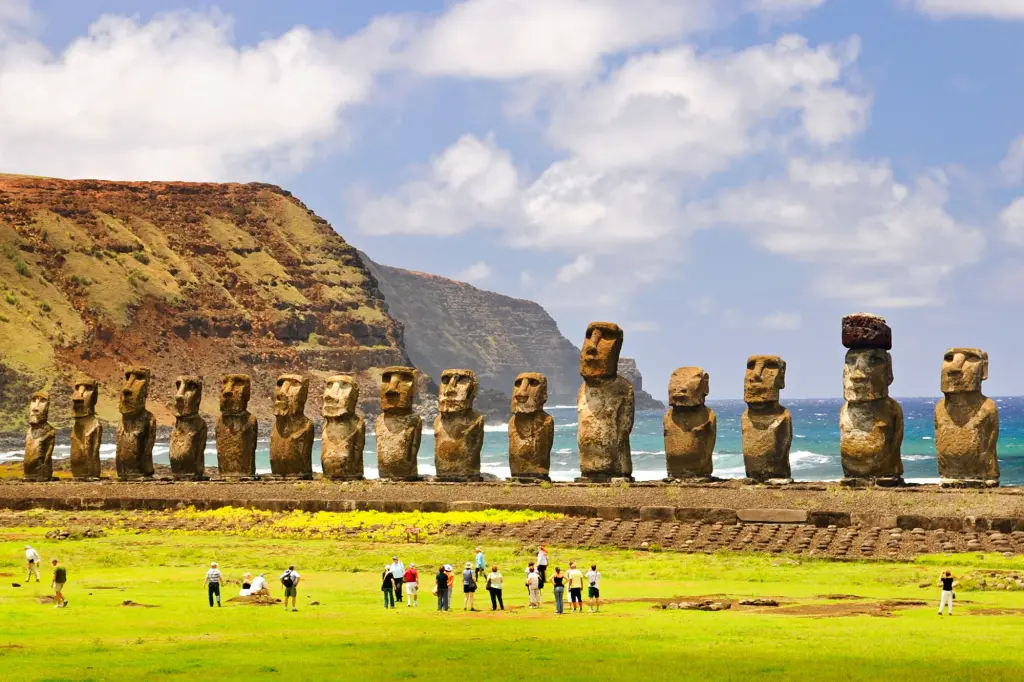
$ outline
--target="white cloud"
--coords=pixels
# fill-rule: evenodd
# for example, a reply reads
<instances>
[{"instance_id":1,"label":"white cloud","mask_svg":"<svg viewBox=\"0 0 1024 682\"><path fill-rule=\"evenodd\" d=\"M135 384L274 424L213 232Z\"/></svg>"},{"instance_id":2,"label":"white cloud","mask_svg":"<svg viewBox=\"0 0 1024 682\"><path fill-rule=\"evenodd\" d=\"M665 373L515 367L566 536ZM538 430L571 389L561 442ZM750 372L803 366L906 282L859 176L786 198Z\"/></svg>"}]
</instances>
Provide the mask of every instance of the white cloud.
<instances>
[{"instance_id":1,"label":"white cloud","mask_svg":"<svg viewBox=\"0 0 1024 682\"><path fill-rule=\"evenodd\" d=\"M1011 144L1007 153L1000 165L1000 170L1003 177L1007 182L1014 183L1020 182L1024 177L1024 134L1014 140Z\"/></svg>"},{"instance_id":2,"label":"white cloud","mask_svg":"<svg viewBox=\"0 0 1024 682\"><path fill-rule=\"evenodd\" d=\"M558 283L565 284L576 280L592 271L594 267L594 263L592 259L585 255L580 255L576 259L560 268L555 279Z\"/></svg>"},{"instance_id":3,"label":"white cloud","mask_svg":"<svg viewBox=\"0 0 1024 682\"><path fill-rule=\"evenodd\" d=\"M778 312L773 314L762 317L758 320L758 325L761 329L780 331L791 331L800 329L802 326L802 319L801 315L794 313L788 313Z\"/></svg>"},{"instance_id":4,"label":"white cloud","mask_svg":"<svg viewBox=\"0 0 1024 682\"><path fill-rule=\"evenodd\" d=\"M988 18L1012 20L1024 20L1024 0L904 0L904 4L909 4L917 11L935 18L966 17Z\"/></svg>"},{"instance_id":5,"label":"white cloud","mask_svg":"<svg viewBox=\"0 0 1024 682\"><path fill-rule=\"evenodd\" d=\"M87 35L73 40L60 55L50 54L42 45L23 38L0 38L0 92L18 95L0 97L0 162L5 170L31 174L126 179L251 180L271 170L299 170L312 158L318 146L337 141L343 132L342 114L348 107L366 101L372 90L374 70L384 65L388 48L397 35L397 24L386 20L372 24L362 32L342 40L301 27L245 48L233 46L231 20L215 11L204 13L180 12L158 15L144 25L136 19L107 15L93 23Z\"/></svg>"},{"instance_id":6,"label":"white cloud","mask_svg":"<svg viewBox=\"0 0 1024 682\"><path fill-rule=\"evenodd\" d=\"M1001 213L999 217L999 221L1003 229L1003 236L1009 242L1017 245L1024 246L1024 198L1017 198L1006 208Z\"/></svg>"},{"instance_id":7,"label":"white cloud","mask_svg":"<svg viewBox=\"0 0 1024 682\"><path fill-rule=\"evenodd\" d=\"M456 276L456 279L462 281L473 284L481 282L489 278L492 272L490 267L485 261L478 261Z\"/></svg>"},{"instance_id":8,"label":"white cloud","mask_svg":"<svg viewBox=\"0 0 1024 682\"><path fill-rule=\"evenodd\" d=\"M798 18L807 12L819 8L829 0L746 0L745 9L758 15L770 23Z\"/></svg>"}]
</instances>

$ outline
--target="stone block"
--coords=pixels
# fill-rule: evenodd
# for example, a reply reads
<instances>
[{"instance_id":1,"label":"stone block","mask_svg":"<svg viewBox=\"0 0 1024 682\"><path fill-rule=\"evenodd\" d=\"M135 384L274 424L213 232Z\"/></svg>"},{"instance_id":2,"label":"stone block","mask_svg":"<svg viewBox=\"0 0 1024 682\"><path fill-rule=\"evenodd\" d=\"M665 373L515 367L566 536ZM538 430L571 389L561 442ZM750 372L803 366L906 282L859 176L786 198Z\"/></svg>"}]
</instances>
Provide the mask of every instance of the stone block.
<instances>
[{"instance_id":1,"label":"stone block","mask_svg":"<svg viewBox=\"0 0 1024 682\"><path fill-rule=\"evenodd\" d=\"M932 529L932 518L920 515L898 515L896 519L896 526L904 530L912 530L915 528L922 528L926 530Z\"/></svg>"},{"instance_id":2,"label":"stone block","mask_svg":"<svg viewBox=\"0 0 1024 682\"><path fill-rule=\"evenodd\" d=\"M897 515L871 511L865 512L850 512L850 520L852 525L871 528L875 527L882 528L892 528L897 527Z\"/></svg>"},{"instance_id":3,"label":"stone block","mask_svg":"<svg viewBox=\"0 0 1024 682\"><path fill-rule=\"evenodd\" d=\"M826 528L831 525L839 527L847 527L852 525L852 514L844 512L812 511L808 513L808 523L820 528Z\"/></svg>"},{"instance_id":4,"label":"stone block","mask_svg":"<svg viewBox=\"0 0 1024 682\"><path fill-rule=\"evenodd\" d=\"M808 515L807 510L787 509L741 509L736 511L736 516L740 521L754 523L806 523Z\"/></svg>"},{"instance_id":5,"label":"stone block","mask_svg":"<svg viewBox=\"0 0 1024 682\"><path fill-rule=\"evenodd\" d=\"M711 523L735 524L738 520L738 515L736 510L724 508L715 508L706 510L703 521Z\"/></svg>"},{"instance_id":6,"label":"stone block","mask_svg":"<svg viewBox=\"0 0 1024 682\"><path fill-rule=\"evenodd\" d=\"M674 508L665 506L645 506L640 508L640 519L644 521L672 521L674 518Z\"/></svg>"},{"instance_id":7,"label":"stone block","mask_svg":"<svg viewBox=\"0 0 1024 682\"><path fill-rule=\"evenodd\" d=\"M456 512L463 511L461 512L482 511L491 507L486 503L474 501L457 500L449 503L450 511Z\"/></svg>"}]
</instances>

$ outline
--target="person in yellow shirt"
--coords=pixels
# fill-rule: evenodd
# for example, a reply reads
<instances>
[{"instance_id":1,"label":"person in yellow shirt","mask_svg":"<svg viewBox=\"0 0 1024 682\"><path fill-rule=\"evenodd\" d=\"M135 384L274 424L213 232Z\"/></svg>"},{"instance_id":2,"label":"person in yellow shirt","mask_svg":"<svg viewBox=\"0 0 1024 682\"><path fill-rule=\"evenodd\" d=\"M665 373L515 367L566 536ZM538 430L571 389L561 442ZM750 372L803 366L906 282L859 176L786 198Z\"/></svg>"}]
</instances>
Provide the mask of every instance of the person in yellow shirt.
<instances>
[{"instance_id":1,"label":"person in yellow shirt","mask_svg":"<svg viewBox=\"0 0 1024 682\"><path fill-rule=\"evenodd\" d=\"M576 612L578 608L579 613L583 613L582 592L584 577L582 573L576 566L575 562L569 562L569 570L566 576L568 584L570 596L570 603L572 612Z\"/></svg>"}]
</instances>

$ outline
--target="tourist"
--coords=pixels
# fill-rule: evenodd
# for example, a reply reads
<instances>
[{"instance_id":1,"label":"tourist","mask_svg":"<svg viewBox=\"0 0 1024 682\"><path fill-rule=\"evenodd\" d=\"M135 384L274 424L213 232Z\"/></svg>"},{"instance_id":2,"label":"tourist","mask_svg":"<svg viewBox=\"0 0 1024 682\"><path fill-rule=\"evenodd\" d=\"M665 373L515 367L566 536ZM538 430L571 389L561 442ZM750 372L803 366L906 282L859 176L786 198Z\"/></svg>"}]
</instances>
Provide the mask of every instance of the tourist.
<instances>
[{"instance_id":1,"label":"tourist","mask_svg":"<svg viewBox=\"0 0 1024 682\"><path fill-rule=\"evenodd\" d=\"M529 594L529 608L540 608L540 602L539 579L539 574L531 565L527 577L526 584Z\"/></svg>"},{"instance_id":2,"label":"tourist","mask_svg":"<svg viewBox=\"0 0 1024 682\"><path fill-rule=\"evenodd\" d=\"M406 598L407 607L418 606L418 572L413 562L405 572L403 579L407 600Z\"/></svg>"},{"instance_id":3,"label":"tourist","mask_svg":"<svg viewBox=\"0 0 1024 682\"><path fill-rule=\"evenodd\" d=\"M502 594L503 582L503 576L499 571L497 565L494 565L490 574L488 575L486 584L490 594L492 606L492 611L499 609L504 610Z\"/></svg>"},{"instance_id":4,"label":"tourist","mask_svg":"<svg viewBox=\"0 0 1024 682\"><path fill-rule=\"evenodd\" d=\"M66 573L66 569L62 566L60 566L58 561L55 557L52 561L53 571L51 585L55 592L54 598L55 608L61 608L66 606L68 602L63 595L63 589L67 580Z\"/></svg>"},{"instance_id":5,"label":"tourist","mask_svg":"<svg viewBox=\"0 0 1024 682\"><path fill-rule=\"evenodd\" d=\"M542 546L538 546L537 563L537 571L539 575L539 589L543 589L543 588L547 581L546 576L546 572L548 564L548 555L546 549Z\"/></svg>"},{"instance_id":6,"label":"tourist","mask_svg":"<svg viewBox=\"0 0 1024 682\"><path fill-rule=\"evenodd\" d=\"M404 564L400 561L398 557L394 555L390 568L394 581L394 597L397 602L402 602L402 596L401 591L404 578L405 568Z\"/></svg>"},{"instance_id":7,"label":"tourist","mask_svg":"<svg viewBox=\"0 0 1024 682\"><path fill-rule=\"evenodd\" d=\"M445 564L444 567L446 578L447 595L446 602L446 610L450 610L454 588L454 578L453 567L449 564Z\"/></svg>"},{"instance_id":8,"label":"tourist","mask_svg":"<svg viewBox=\"0 0 1024 682\"><path fill-rule=\"evenodd\" d=\"M567 578L570 596L570 601L571 609L574 613L578 610L582 614L582 589L584 577L581 571L576 568L575 562L570 562Z\"/></svg>"},{"instance_id":9,"label":"tourist","mask_svg":"<svg viewBox=\"0 0 1024 682\"><path fill-rule=\"evenodd\" d=\"M40 581L39 565L41 564L41 558L39 554L35 549L28 545L25 545L25 552L28 574L26 579L26 583L30 582L30 580L33 574L35 575L37 583Z\"/></svg>"},{"instance_id":10,"label":"tourist","mask_svg":"<svg viewBox=\"0 0 1024 682\"><path fill-rule=\"evenodd\" d=\"M475 611L475 592L477 588L477 584L474 572L472 562L466 562L462 576L463 580L464 602L464 610Z\"/></svg>"},{"instance_id":11,"label":"tourist","mask_svg":"<svg viewBox=\"0 0 1024 682\"><path fill-rule=\"evenodd\" d=\"M560 615L564 614L564 601L565 579L561 572L559 567L556 566L552 581L556 608L555 613Z\"/></svg>"},{"instance_id":12,"label":"tourist","mask_svg":"<svg viewBox=\"0 0 1024 682\"><path fill-rule=\"evenodd\" d=\"M294 566L289 566L287 570L281 575L280 582L285 587L284 600L284 607L287 612L288 608L288 599L291 598L292 602L292 612L297 611L296 601L297 599L297 590L300 580L300 575L294 570Z\"/></svg>"},{"instance_id":13,"label":"tourist","mask_svg":"<svg viewBox=\"0 0 1024 682\"><path fill-rule=\"evenodd\" d=\"M395 601L394 594L396 589L395 584L395 580L391 565L385 564L383 570L381 591L383 592L385 609L391 608L395 608Z\"/></svg>"},{"instance_id":14,"label":"tourist","mask_svg":"<svg viewBox=\"0 0 1024 682\"><path fill-rule=\"evenodd\" d=\"M591 613L599 611L599 598L600 594L599 590L600 574L597 570L596 564L593 564L590 571L585 575L589 583L588 592L589 605Z\"/></svg>"},{"instance_id":15,"label":"tourist","mask_svg":"<svg viewBox=\"0 0 1024 682\"><path fill-rule=\"evenodd\" d=\"M475 566L475 578L478 582L481 575L486 574L486 565L485 556L482 547L476 547Z\"/></svg>"},{"instance_id":16,"label":"tourist","mask_svg":"<svg viewBox=\"0 0 1024 682\"><path fill-rule=\"evenodd\" d=\"M208 589L208 597L209 605L212 609L214 602L216 596L217 607L221 606L220 584L221 580L221 574L218 568L217 562L211 562L210 568L207 572L203 583Z\"/></svg>"},{"instance_id":17,"label":"tourist","mask_svg":"<svg viewBox=\"0 0 1024 682\"><path fill-rule=\"evenodd\" d=\"M950 571L948 569L940 575L939 581L942 588L938 615L942 615L943 606L948 606L948 615L952 615L954 595L953 588L955 583Z\"/></svg>"},{"instance_id":18,"label":"tourist","mask_svg":"<svg viewBox=\"0 0 1024 682\"><path fill-rule=\"evenodd\" d=\"M445 566L440 566L435 578L435 593L437 596L437 612L448 611L448 575L445 570Z\"/></svg>"},{"instance_id":19,"label":"tourist","mask_svg":"<svg viewBox=\"0 0 1024 682\"><path fill-rule=\"evenodd\" d=\"M536 572L535 565L535 561L530 561L527 568L525 572L527 578L529 578L530 573ZM528 593L529 595L529 587L527 584Z\"/></svg>"},{"instance_id":20,"label":"tourist","mask_svg":"<svg viewBox=\"0 0 1024 682\"><path fill-rule=\"evenodd\" d=\"M269 590L269 586L264 573L261 573L253 579L249 592L250 596L270 596Z\"/></svg>"},{"instance_id":21,"label":"tourist","mask_svg":"<svg viewBox=\"0 0 1024 682\"><path fill-rule=\"evenodd\" d=\"M243 575L242 584L240 592L240 596L250 596L251 592L252 580L252 574L247 572Z\"/></svg>"}]
</instances>

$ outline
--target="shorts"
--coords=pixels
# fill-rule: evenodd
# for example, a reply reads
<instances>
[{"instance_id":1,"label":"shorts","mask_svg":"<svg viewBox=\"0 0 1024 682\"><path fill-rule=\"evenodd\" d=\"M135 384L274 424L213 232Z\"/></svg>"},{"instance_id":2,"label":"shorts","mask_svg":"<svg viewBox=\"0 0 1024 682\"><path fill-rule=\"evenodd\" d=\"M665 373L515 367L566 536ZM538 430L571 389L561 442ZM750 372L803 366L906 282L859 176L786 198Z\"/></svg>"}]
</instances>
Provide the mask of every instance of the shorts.
<instances>
[{"instance_id":1,"label":"shorts","mask_svg":"<svg viewBox=\"0 0 1024 682\"><path fill-rule=\"evenodd\" d=\"M418 582L409 582L405 584L405 590L407 595L418 595Z\"/></svg>"},{"instance_id":2,"label":"shorts","mask_svg":"<svg viewBox=\"0 0 1024 682\"><path fill-rule=\"evenodd\" d=\"M62 592L63 588L66 583L56 583L55 582L54 587L56 593Z\"/></svg>"},{"instance_id":3,"label":"shorts","mask_svg":"<svg viewBox=\"0 0 1024 682\"><path fill-rule=\"evenodd\" d=\"M477 590L477 586L474 584L475 585L470 585L464 584L463 589L464 593L473 593Z\"/></svg>"},{"instance_id":4,"label":"shorts","mask_svg":"<svg viewBox=\"0 0 1024 682\"><path fill-rule=\"evenodd\" d=\"M293 597L297 597L297 586L293 586L289 587L285 587L285 598Z\"/></svg>"},{"instance_id":5,"label":"shorts","mask_svg":"<svg viewBox=\"0 0 1024 682\"><path fill-rule=\"evenodd\" d=\"M570 602L582 602L582 598L581 596L582 592L582 588L570 588Z\"/></svg>"},{"instance_id":6,"label":"shorts","mask_svg":"<svg viewBox=\"0 0 1024 682\"><path fill-rule=\"evenodd\" d=\"M595 586L588 586L588 598L599 598L600 594L599 592L599 588Z\"/></svg>"}]
</instances>

